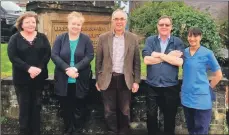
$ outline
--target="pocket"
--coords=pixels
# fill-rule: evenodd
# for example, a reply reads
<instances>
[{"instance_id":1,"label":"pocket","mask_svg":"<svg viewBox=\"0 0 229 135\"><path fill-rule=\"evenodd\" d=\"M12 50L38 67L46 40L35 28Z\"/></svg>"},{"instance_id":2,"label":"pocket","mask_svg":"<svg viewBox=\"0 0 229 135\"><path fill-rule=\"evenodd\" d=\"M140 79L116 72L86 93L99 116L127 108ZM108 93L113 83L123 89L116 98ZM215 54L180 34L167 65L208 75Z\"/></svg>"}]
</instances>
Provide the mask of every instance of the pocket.
<instances>
[{"instance_id":1,"label":"pocket","mask_svg":"<svg viewBox=\"0 0 229 135\"><path fill-rule=\"evenodd\" d=\"M205 87L197 86L199 87L193 87L193 94L198 95L205 95L209 94L208 90L207 89L209 88Z\"/></svg>"},{"instance_id":2,"label":"pocket","mask_svg":"<svg viewBox=\"0 0 229 135\"><path fill-rule=\"evenodd\" d=\"M208 89L207 87L198 85L199 84L193 84L195 85L190 85L186 86L182 85L181 88L182 92L186 93L190 93L194 95L205 95L209 94Z\"/></svg>"},{"instance_id":3,"label":"pocket","mask_svg":"<svg viewBox=\"0 0 229 135\"><path fill-rule=\"evenodd\" d=\"M201 57L196 58L198 59L197 65L198 67L198 69L202 70L200 69L205 69L207 64L208 58L203 56Z\"/></svg>"},{"instance_id":4,"label":"pocket","mask_svg":"<svg viewBox=\"0 0 229 135\"><path fill-rule=\"evenodd\" d=\"M103 72L103 71L99 71L98 74L104 73Z\"/></svg>"}]
</instances>

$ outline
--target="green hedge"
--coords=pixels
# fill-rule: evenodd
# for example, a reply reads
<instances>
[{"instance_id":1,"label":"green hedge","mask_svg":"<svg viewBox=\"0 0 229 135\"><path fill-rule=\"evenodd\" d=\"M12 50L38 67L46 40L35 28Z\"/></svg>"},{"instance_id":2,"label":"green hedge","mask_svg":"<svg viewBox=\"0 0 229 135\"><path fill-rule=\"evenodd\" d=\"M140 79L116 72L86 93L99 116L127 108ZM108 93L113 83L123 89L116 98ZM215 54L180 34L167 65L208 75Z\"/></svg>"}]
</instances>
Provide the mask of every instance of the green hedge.
<instances>
[{"instance_id":1,"label":"green hedge","mask_svg":"<svg viewBox=\"0 0 229 135\"><path fill-rule=\"evenodd\" d=\"M172 17L173 21L173 27L172 34L179 37L185 42L186 46L188 46L187 37L187 32L190 27L195 26L202 28L203 36L201 44L210 49L214 52L217 58L219 58L222 56L219 50L219 49L223 47L222 42L222 40L219 35L219 28L215 22L211 17L209 14L202 12L184 4L183 2L147 2L147 3L140 7L134 10L130 15L130 24L131 24L130 28L134 31L147 37L153 34L157 34L157 22L159 17L163 15L168 15Z\"/></svg>"}]
</instances>

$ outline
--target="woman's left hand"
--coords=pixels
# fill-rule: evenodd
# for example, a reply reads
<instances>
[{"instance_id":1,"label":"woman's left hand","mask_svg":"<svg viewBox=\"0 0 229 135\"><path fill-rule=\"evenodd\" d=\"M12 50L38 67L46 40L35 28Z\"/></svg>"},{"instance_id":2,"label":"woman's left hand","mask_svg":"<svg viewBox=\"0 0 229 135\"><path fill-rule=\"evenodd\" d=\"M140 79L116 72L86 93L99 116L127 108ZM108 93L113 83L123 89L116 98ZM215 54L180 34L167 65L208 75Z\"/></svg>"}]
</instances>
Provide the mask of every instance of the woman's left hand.
<instances>
[{"instance_id":1,"label":"woman's left hand","mask_svg":"<svg viewBox=\"0 0 229 135\"><path fill-rule=\"evenodd\" d=\"M41 69L37 67L32 67L36 69L37 69L38 72L36 73L32 72L28 72L30 73L30 77L33 79L40 74L42 70Z\"/></svg>"},{"instance_id":2,"label":"woman's left hand","mask_svg":"<svg viewBox=\"0 0 229 135\"><path fill-rule=\"evenodd\" d=\"M73 78L77 78L79 75L79 73L75 72L75 70L71 67L70 67L66 69L66 73L69 77Z\"/></svg>"}]
</instances>

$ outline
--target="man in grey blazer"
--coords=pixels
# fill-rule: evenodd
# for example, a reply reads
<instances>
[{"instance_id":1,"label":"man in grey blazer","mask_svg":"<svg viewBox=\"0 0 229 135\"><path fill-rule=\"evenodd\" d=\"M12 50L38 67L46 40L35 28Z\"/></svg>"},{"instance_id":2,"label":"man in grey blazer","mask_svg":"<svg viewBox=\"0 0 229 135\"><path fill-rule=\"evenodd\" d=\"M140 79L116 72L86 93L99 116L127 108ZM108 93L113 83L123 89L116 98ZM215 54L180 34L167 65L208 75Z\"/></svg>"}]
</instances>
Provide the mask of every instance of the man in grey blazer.
<instances>
[{"instance_id":1,"label":"man in grey blazer","mask_svg":"<svg viewBox=\"0 0 229 135\"><path fill-rule=\"evenodd\" d=\"M111 133L125 134L129 134L130 130L129 128L130 116L130 110L131 92L135 93L138 91L140 79L140 60L139 49L138 36L130 32L125 31L127 20L127 14L122 10L118 9L112 13L112 30L100 35L99 37L96 55L96 87L98 91L101 91L104 105L105 117L106 123L108 127L108 131Z\"/></svg>"}]
</instances>

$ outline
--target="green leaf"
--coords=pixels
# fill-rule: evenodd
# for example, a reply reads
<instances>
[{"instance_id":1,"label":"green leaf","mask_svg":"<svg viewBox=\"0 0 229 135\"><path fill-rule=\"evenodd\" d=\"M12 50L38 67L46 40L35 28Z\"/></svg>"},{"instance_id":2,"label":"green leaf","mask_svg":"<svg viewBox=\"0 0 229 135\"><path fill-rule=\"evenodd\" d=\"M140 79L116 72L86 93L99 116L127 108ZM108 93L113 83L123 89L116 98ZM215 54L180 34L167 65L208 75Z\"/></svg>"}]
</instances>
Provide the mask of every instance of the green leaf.
<instances>
[{"instance_id":1,"label":"green leaf","mask_svg":"<svg viewBox=\"0 0 229 135\"><path fill-rule=\"evenodd\" d=\"M188 43L187 38L187 32L190 27L196 26L202 29L203 34L201 43L205 46L213 51L217 57L218 58L222 57L220 53L219 49L224 47L225 45L222 44L228 43L228 34L226 34L228 29L228 23L223 24L220 28L211 17L209 13L203 12L202 12L187 5L186 6L184 2L158 2L152 1L154 2L147 2L142 6L136 9L131 13L130 18L130 24L133 31L137 31L143 35L148 36L157 33L157 28L156 26L158 18L162 15L168 15L172 17L173 21L173 25L172 34L181 38L184 42L186 44ZM221 33L218 33L220 29ZM223 37L225 38L219 38L221 37L219 36Z\"/></svg>"}]
</instances>

